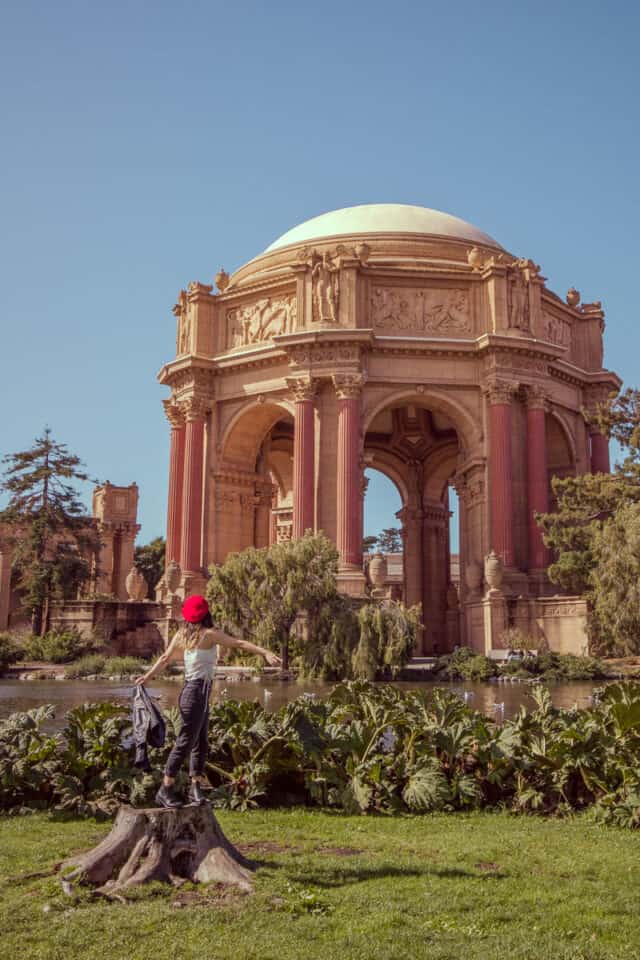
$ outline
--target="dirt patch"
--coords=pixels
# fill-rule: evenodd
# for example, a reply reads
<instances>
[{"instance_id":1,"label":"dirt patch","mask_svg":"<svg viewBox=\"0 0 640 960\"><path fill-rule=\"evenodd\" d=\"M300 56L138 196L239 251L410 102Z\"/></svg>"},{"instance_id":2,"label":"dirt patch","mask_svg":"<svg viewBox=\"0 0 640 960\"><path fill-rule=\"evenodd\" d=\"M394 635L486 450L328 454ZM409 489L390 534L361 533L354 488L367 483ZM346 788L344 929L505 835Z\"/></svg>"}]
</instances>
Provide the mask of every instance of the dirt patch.
<instances>
[{"instance_id":1,"label":"dirt patch","mask_svg":"<svg viewBox=\"0 0 640 960\"><path fill-rule=\"evenodd\" d=\"M246 895L223 884L209 884L201 891L190 890L181 892L171 901L171 906L175 909L201 907L238 907Z\"/></svg>"},{"instance_id":2,"label":"dirt patch","mask_svg":"<svg viewBox=\"0 0 640 960\"><path fill-rule=\"evenodd\" d=\"M492 862L480 862L476 864L476 868L483 872L494 873L500 870L499 864Z\"/></svg>"}]
</instances>

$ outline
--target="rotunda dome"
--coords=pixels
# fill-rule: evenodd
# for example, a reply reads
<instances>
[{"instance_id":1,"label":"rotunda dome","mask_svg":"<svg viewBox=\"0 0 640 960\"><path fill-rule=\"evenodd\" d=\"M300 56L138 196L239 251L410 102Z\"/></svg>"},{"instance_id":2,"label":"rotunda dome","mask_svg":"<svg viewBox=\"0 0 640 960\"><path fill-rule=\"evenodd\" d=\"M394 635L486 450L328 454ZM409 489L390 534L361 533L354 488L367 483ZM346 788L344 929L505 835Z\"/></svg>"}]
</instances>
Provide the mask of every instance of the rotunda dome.
<instances>
[{"instance_id":1,"label":"rotunda dome","mask_svg":"<svg viewBox=\"0 0 640 960\"><path fill-rule=\"evenodd\" d=\"M405 234L439 236L502 248L493 238L473 225L459 218L443 212L424 207L402 204L383 203L379 204L366 204L343 208L322 214L297 225L279 237L266 249L265 254L290 245L337 236L353 236L361 234Z\"/></svg>"}]
</instances>

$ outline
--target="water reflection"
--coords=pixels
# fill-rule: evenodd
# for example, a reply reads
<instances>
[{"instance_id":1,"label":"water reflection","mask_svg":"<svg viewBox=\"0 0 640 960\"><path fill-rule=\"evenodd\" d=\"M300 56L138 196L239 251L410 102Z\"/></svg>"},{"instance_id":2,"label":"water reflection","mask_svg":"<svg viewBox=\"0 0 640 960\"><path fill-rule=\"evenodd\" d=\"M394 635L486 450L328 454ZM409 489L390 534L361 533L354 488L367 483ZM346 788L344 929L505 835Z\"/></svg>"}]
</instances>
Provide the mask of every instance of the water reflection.
<instances>
[{"instance_id":1,"label":"water reflection","mask_svg":"<svg viewBox=\"0 0 640 960\"><path fill-rule=\"evenodd\" d=\"M53 724L57 729L62 725L65 712L75 706L88 702L107 700L130 704L132 685L116 681L32 681L0 680L0 718L47 703L55 704L57 717ZM498 721L514 717L522 704L528 709L533 709L532 685L527 683L440 683L421 681L400 681L394 685L400 688L433 690L437 686L447 688L455 692L471 707ZM302 694L311 694L323 700L334 684L313 681L302 683L267 680L261 682L217 680L213 684L212 699L259 700L268 711L274 711ZM590 705L596 684L587 681L581 682L548 684L554 706L566 709L574 706L585 707ZM160 696L161 707L176 706L181 686L179 682L157 681L149 685L150 692Z\"/></svg>"}]
</instances>

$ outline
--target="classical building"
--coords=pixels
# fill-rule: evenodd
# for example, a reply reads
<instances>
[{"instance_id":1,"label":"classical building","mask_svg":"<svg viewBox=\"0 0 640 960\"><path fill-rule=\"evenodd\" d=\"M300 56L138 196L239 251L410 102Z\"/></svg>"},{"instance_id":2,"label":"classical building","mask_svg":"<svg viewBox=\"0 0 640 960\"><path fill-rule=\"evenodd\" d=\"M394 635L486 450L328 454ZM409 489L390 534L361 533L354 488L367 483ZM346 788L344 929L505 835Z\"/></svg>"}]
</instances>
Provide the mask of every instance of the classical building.
<instances>
[{"instance_id":1,"label":"classical building","mask_svg":"<svg viewBox=\"0 0 640 960\"><path fill-rule=\"evenodd\" d=\"M167 557L181 566L183 592L202 587L208 565L224 561L229 552L299 536L307 529L322 530L335 541L340 555L340 585L348 594L363 594L362 544L365 468L379 469L395 483L402 497L403 598L423 606L422 653L439 651L461 641L484 651L500 644L503 631L512 624L545 637L555 649L579 649L585 644L581 598L558 597L546 577L548 556L533 514L552 508L551 477L609 470L607 439L587 426L583 413L620 386L617 376L603 368L604 314L600 303L583 303L573 288L564 300L548 289L536 262L508 253L496 240L462 220L437 211L405 205L379 204L343 209L319 216L289 231L231 276L221 269L213 287L195 281L182 291L174 308L177 325L176 357L158 375L171 392L164 404L171 429ZM456 489L460 504L460 590L452 589L449 553L449 486Z\"/></svg>"},{"instance_id":2,"label":"classical building","mask_svg":"<svg viewBox=\"0 0 640 960\"><path fill-rule=\"evenodd\" d=\"M87 525L97 530L100 545L97 557L90 558L94 565L94 576L85 591L94 594L110 596L117 600L126 601L128 594L125 581L133 565L135 539L140 527L137 523L138 488L136 483L126 486L117 486L108 482L94 489L92 501L92 516L87 518ZM11 585L12 553L11 539L16 531L0 526L0 630L18 626L25 616L21 608L18 595Z\"/></svg>"}]
</instances>

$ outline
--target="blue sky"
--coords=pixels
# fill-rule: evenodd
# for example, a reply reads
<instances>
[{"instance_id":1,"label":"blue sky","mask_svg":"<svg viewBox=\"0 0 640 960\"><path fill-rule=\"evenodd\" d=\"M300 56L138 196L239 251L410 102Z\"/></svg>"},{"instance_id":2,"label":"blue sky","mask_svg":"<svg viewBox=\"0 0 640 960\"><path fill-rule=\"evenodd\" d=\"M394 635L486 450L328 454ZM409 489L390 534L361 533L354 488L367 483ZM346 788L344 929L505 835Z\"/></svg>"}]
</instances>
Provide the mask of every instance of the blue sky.
<instances>
[{"instance_id":1,"label":"blue sky","mask_svg":"<svg viewBox=\"0 0 640 960\"><path fill-rule=\"evenodd\" d=\"M607 314L606 361L630 385L638 385L636 354L640 341L636 319L640 149L638 45L639 7L630 3L363 3L138 3L20 2L0 11L0 103L3 143L0 159L0 302L2 362L0 454L26 448L47 423L100 480L140 483L142 542L164 531L169 433L155 376L174 348L172 305L180 288L194 278L208 283L221 265L231 272L288 228L325 210L365 202L406 202L442 209L477 224L515 254L533 258L560 295L574 284L586 300L602 299ZM386 526L394 519L382 493L367 509L368 528Z\"/></svg>"}]
</instances>

